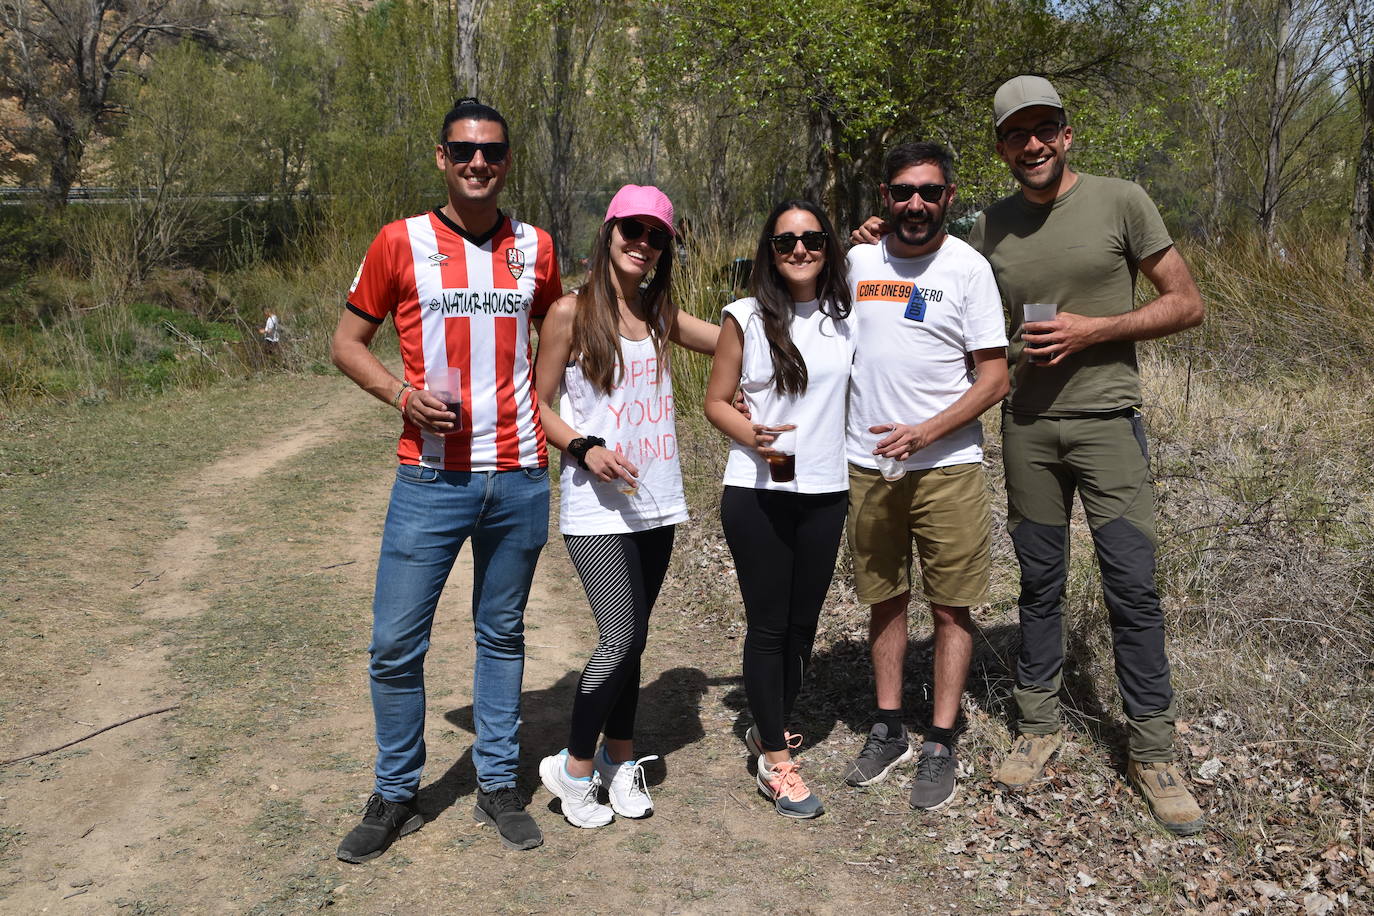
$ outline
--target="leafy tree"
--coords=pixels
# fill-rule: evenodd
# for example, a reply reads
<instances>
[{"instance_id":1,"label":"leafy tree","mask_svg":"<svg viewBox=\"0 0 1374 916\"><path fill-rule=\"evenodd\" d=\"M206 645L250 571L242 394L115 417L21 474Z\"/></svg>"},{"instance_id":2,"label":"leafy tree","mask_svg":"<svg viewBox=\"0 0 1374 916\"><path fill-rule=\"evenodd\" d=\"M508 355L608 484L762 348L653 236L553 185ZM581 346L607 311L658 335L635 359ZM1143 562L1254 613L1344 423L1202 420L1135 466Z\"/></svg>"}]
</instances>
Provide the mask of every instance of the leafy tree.
<instances>
[{"instance_id":1,"label":"leafy tree","mask_svg":"<svg viewBox=\"0 0 1374 916\"><path fill-rule=\"evenodd\" d=\"M352 10L333 40L338 51L332 65L333 80L325 89L327 120L316 139L312 187L330 195L326 221L327 232L347 238L367 236L384 223L419 212L443 201L442 184L431 163L443 115L453 103L451 61L444 11L423 0L386 0L366 10Z\"/></svg>"},{"instance_id":2,"label":"leafy tree","mask_svg":"<svg viewBox=\"0 0 1374 916\"><path fill-rule=\"evenodd\" d=\"M64 205L70 188L78 180L88 141L119 109L115 91L122 77L140 66L159 44L189 36L209 42L216 34L212 7L202 0L0 0L0 81L14 92L25 119L17 126L4 126L5 139L21 152L32 153L47 164L48 200L54 208Z\"/></svg>"}]
</instances>

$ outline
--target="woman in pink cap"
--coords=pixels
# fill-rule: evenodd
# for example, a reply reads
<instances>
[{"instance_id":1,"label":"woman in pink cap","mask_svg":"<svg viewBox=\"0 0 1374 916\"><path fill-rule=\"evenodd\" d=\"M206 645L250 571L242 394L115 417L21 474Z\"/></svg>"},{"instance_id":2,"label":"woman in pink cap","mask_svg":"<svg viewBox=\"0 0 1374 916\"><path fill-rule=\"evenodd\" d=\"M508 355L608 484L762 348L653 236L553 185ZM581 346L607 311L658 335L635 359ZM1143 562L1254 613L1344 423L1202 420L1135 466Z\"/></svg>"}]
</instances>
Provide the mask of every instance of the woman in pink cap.
<instances>
[{"instance_id":1,"label":"woman in pink cap","mask_svg":"<svg viewBox=\"0 0 1374 916\"><path fill-rule=\"evenodd\" d=\"M582 674L574 701L568 748L540 762L543 785L561 799L564 817L577 827L604 827L615 815L639 819L653 811L640 758L635 758L633 732L640 677L640 657L647 639L649 616L668 567L676 524L688 518L679 466L667 345L670 341L702 353L714 353L719 328L677 309L671 295L674 225L672 203L657 187L626 185L614 195L596 240L585 287L556 301L543 321L536 365L536 383L547 442L562 450L560 529L599 626L599 642ZM599 803L597 786L606 786L610 806ZM551 398L561 391L556 413Z\"/></svg>"}]
</instances>

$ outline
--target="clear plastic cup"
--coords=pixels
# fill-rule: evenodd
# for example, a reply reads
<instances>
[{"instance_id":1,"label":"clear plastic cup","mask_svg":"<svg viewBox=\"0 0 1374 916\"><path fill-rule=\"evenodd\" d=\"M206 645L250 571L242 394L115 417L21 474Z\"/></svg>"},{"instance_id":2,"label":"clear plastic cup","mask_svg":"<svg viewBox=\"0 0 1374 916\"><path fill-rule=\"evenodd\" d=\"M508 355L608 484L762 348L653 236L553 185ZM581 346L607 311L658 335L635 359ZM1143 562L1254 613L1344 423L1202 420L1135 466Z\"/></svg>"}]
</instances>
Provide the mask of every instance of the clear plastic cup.
<instances>
[{"instance_id":1,"label":"clear plastic cup","mask_svg":"<svg viewBox=\"0 0 1374 916\"><path fill-rule=\"evenodd\" d=\"M881 455L875 454L873 455L878 471L885 480L891 482L901 479L907 472L904 462L905 461ZM890 430L873 435L871 453L877 448L878 444L890 434Z\"/></svg>"},{"instance_id":2,"label":"clear plastic cup","mask_svg":"<svg viewBox=\"0 0 1374 916\"><path fill-rule=\"evenodd\" d=\"M1050 321L1054 320L1057 315L1058 306L1054 303L1023 303L1023 323ZM1043 364L1049 362L1050 356L1039 355L1039 348L1027 346L1025 351L1030 362L1034 364Z\"/></svg>"},{"instance_id":3,"label":"clear plastic cup","mask_svg":"<svg viewBox=\"0 0 1374 916\"><path fill-rule=\"evenodd\" d=\"M788 482L795 479L796 461L797 427L793 424L778 424L765 428L765 432L773 433L775 437L769 448L777 454L768 458L770 477L774 482Z\"/></svg>"},{"instance_id":4,"label":"clear plastic cup","mask_svg":"<svg viewBox=\"0 0 1374 916\"><path fill-rule=\"evenodd\" d=\"M463 429L462 398L462 370L456 367L447 367L432 370L426 374L425 387L428 392L444 401L447 409L454 413L456 418L454 427L443 434L450 435L459 432Z\"/></svg>"}]
</instances>

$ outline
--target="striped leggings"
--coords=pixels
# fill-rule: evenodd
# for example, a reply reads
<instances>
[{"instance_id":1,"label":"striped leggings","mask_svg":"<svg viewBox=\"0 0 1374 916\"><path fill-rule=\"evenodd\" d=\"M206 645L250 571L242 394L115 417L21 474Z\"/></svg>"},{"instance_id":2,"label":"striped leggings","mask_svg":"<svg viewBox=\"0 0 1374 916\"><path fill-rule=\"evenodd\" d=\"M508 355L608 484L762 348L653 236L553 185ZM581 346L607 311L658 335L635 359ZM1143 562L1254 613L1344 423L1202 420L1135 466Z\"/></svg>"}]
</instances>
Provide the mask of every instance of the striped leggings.
<instances>
[{"instance_id":1,"label":"striped leggings","mask_svg":"<svg viewBox=\"0 0 1374 916\"><path fill-rule=\"evenodd\" d=\"M647 641L649 616L666 574L676 529L670 525L639 532L602 535L564 535L568 553L582 582L599 629L599 641L582 674L574 700L568 749L572 756L586 760L595 754L597 738L603 732L608 739L627 740L633 738L640 679L640 658Z\"/></svg>"}]
</instances>

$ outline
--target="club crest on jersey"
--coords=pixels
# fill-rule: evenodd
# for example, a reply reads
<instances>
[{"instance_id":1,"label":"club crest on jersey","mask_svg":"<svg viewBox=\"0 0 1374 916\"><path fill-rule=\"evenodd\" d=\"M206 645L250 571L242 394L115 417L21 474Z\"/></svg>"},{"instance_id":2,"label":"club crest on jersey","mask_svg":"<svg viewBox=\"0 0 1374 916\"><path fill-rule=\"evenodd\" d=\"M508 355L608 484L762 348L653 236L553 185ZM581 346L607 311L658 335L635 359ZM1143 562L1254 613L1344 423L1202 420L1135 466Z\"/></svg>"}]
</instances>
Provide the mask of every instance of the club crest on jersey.
<instances>
[{"instance_id":1,"label":"club crest on jersey","mask_svg":"<svg viewBox=\"0 0 1374 916\"><path fill-rule=\"evenodd\" d=\"M522 276L525 266L525 258L524 253L520 248L511 247L506 250L506 263L509 271L514 279L518 280Z\"/></svg>"}]
</instances>

